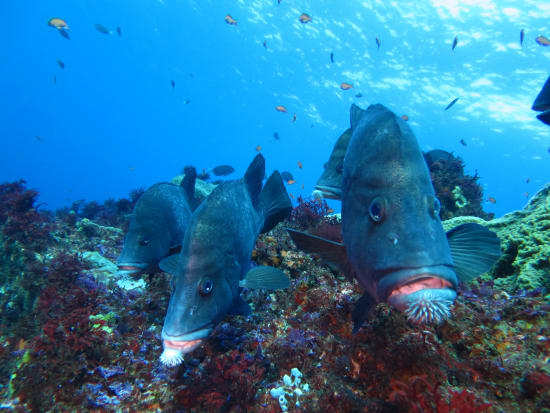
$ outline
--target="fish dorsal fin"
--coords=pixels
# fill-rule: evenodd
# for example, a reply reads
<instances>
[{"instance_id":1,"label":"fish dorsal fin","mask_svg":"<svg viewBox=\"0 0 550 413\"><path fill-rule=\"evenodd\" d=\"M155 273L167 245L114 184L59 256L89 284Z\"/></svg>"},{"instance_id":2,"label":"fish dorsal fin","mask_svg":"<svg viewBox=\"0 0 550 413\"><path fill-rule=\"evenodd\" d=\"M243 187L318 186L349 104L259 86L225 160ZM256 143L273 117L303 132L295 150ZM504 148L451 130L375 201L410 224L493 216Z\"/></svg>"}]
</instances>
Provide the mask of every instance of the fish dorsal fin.
<instances>
[{"instance_id":1,"label":"fish dorsal fin","mask_svg":"<svg viewBox=\"0 0 550 413\"><path fill-rule=\"evenodd\" d=\"M257 266L248 271L244 279L239 282L239 286L251 289L263 289L274 290L287 288L290 284L289 280L285 273L273 267L265 266Z\"/></svg>"},{"instance_id":2,"label":"fish dorsal fin","mask_svg":"<svg viewBox=\"0 0 550 413\"><path fill-rule=\"evenodd\" d=\"M447 232L447 236L456 274L462 282L467 282L490 270L501 255L500 246L500 241L496 234L483 226L475 223L467 223L458 226Z\"/></svg>"},{"instance_id":3,"label":"fish dorsal fin","mask_svg":"<svg viewBox=\"0 0 550 413\"><path fill-rule=\"evenodd\" d=\"M258 209L259 205L260 198L260 194L262 189L262 182L265 175L265 160L262 154L258 154L253 160L249 166L244 176L244 181L247 187L254 208Z\"/></svg>"},{"instance_id":4,"label":"fish dorsal fin","mask_svg":"<svg viewBox=\"0 0 550 413\"><path fill-rule=\"evenodd\" d=\"M357 301L352 312L353 328L352 333L357 333L367 318L375 303L375 301L369 294L365 292Z\"/></svg>"},{"instance_id":5,"label":"fish dorsal fin","mask_svg":"<svg viewBox=\"0 0 550 413\"><path fill-rule=\"evenodd\" d=\"M550 109L550 78L549 76L536 98L532 106L532 110L537 111L545 111Z\"/></svg>"},{"instance_id":6,"label":"fish dorsal fin","mask_svg":"<svg viewBox=\"0 0 550 413\"><path fill-rule=\"evenodd\" d=\"M360 108L356 105L352 103L350 110L350 121L351 129L354 130L359 122L364 112L364 110Z\"/></svg>"},{"instance_id":7,"label":"fish dorsal fin","mask_svg":"<svg viewBox=\"0 0 550 413\"><path fill-rule=\"evenodd\" d=\"M292 239L298 248L308 253L317 254L326 262L336 265L345 274L348 279L352 279L353 273L352 268L347 256L346 250L344 244L332 241L303 232L288 228L286 228Z\"/></svg>"},{"instance_id":8,"label":"fish dorsal fin","mask_svg":"<svg viewBox=\"0 0 550 413\"><path fill-rule=\"evenodd\" d=\"M164 272L174 275L177 273L178 262L178 258L179 254L173 254L164 259L160 261L159 266L160 269Z\"/></svg>"},{"instance_id":9,"label":"fish dorsal fin","mask_svg":"<svg viewBox=\"0 0 550 413\"><path fill-rule=\"evenodd\" d=\"M278 171L274 171L268 179L261 192L261 209L264 215L264 224L261 232L263 233L270 230L289 215L292 210L292 205L281 177Z\"/></svg>"},{"instance_id":10,"label":"fish dorsal fin","mask_svg":"<svg viewBox=\"0 0 550 413\"><path fill-rule=\"evenodd\" d=\"M239 296L237 296L233 305L229 310L229 314L234 315L241 315L246 316L251 314L251 309L248 303L247 303Z\"/></svg>"},{"instance_id":11,"label":"fish dorsal fin","mask_svg":"<svg viewBox=\"0 0 550 413\"><path fill-rule=\"evenodd\" d=\"M184 193L189 205L191 205L194 210L197 204L195 197L195 186L197 173L195 167L190 166L184 168L184 176L180 184L180 185L184 191Z\"/></svg>"}]
</instances>

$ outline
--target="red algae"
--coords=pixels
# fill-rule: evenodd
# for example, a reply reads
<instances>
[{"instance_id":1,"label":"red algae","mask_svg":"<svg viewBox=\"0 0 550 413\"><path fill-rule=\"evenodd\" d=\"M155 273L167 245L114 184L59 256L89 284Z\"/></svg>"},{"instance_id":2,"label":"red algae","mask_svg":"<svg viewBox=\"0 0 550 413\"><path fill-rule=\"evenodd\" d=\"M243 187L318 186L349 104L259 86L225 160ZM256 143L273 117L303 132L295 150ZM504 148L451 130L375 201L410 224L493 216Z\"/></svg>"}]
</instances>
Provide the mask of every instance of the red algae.
<instances>
[{"instance_id":1,"label":"red algae","mask_svg":"<svg viewBox=\"0 0 550 413\"><path fill-rule=\"evenodd\" d=\"M494 289L461 290L452 310L452 317L436 327L417 327L408 323L404 315L385 304L379 304L358 334L352 334L351 312L361 292L357 284L348 280L318 259L295 250L282 225L259 237L252 259L258 264L275 266L289 274L292 286L281 292L246 291L244 297L254 307L251 317L228 316L200 346L186 355L181 365L167 369L159 360L162 351L161 328L169 297L169 279L164 273L141 276L147 285L142 291L124 291L111 281L96 279L80 257L92 249L113 261L120 250L123 233L87 235L75 229L75 223L60 215L51 223L56 244L47 244L43 259L18 261L17 272L25 274L27 285L36 285L34 304L12 320L2 318L0 357L0 396L17 411L99 411L280 412L279 402L269 394L293 368L299 368L310 391L300 399L300 407L289 404L289 411L382 412L510 412L541 411L550 405L550 373L548 369L550 309L541 293L508 296ZM322 217L313 227L326 221ZM110 223L123 219L114 216Z\"/></svg>"}]
</instances>

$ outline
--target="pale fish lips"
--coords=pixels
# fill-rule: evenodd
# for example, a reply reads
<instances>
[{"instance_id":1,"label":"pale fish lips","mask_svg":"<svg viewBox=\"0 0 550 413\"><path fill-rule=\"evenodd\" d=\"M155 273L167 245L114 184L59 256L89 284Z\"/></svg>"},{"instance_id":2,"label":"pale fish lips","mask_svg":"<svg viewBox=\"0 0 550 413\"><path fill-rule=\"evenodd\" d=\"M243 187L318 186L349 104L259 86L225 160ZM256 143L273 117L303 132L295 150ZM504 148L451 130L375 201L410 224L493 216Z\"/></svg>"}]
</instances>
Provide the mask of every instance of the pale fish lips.
<instances>
[{"instance_id":1,"label":"pale fish lips","mask_svg":"<svg viewBox=\"0 0 550 413\"><path fill-rule=\"evenodd\" d=\"M328 199L333 199L340 200L341 198L341 189L339 188L328 186L321 185L317 185L312 193L312 196L317 199L325 198Z\"/></svg>"},{"instance_id":2,"label":"pale fish lips","mask_svg":"<svg viewBox=\"0 0 550 413\"><path fill-rule=\"evenodd\" d=\"M146 266L146 265L134 263L123 263L117 265L119 274L126 274L128 275L140 273Z\"/></svg>"},{"instance_id":3,"label":"pale fish lips","mask_svg":"<svg viewBox=\"0 0 550 413\"><path fill-rule=\"evenodd\" d=\"M200 345L203 340L201 339L194 340L182 341L167 340L163 340L164 350L160 358L161 362L169 367L173 367L180 364L183 360L183 355L192 351Z\"/></svg>"},{"instance_id":4,"label":"pale fish lips","mask_svg":"<svg viewBox=\"0 0 550 413\"><path fill-rule=\"evenodd\" d=\"M437 324L450 317L451 313L450 308L456 297L456 293L449 281L437 277L427 276L415 280L409 283L399 286L392 290L388 298L388 303L394 307L404 312L409 320L416 324Z\"/></svg>"}]
</instances>

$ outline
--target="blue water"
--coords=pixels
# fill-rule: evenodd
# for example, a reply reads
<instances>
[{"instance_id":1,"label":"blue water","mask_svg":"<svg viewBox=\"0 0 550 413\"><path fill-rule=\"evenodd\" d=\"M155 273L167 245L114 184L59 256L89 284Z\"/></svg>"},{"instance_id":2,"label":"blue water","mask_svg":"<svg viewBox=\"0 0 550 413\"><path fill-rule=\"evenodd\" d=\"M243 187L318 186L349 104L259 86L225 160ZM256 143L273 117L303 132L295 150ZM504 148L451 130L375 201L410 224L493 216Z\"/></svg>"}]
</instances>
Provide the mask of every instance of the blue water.
<instances>
[{"instance_id":1,"label":"blue water","mask_svg":"<svg viewBox=\"0 0 550 413\"><path fill-rule=\"evenodd\" d=\"M201 170L228 163L236 168L234 179L241 176L261 145L268 171L275 169L292 171L297 182L288 189L294 196L310 194L337 137L349 126L349 106L355 102L362 107L380 102L399 114L406 114L423 150L446 149L464 158L468 173L478 172L486 195L496 198L496 204L485 204L485 209L498 215L523 207L530 195L550 180L550 128L539 122L529 108L550 72L550 50L535 43L536 35L550 36L550 7L539 1L468 0L464 1L309 1L273 0L239 1L203 0L71 1L6 1L2 6L0 84L1 97L0 134L2 140L0 182L22 178L39 191L48 208L58 208L78 199L97 200L126 196L131 189L169 180L189 163ZM66 19L71 39L67 40L46 23L51 16ZM297 20L303 11L312 16L312 21L304 25ZM113 31L104 35L94 28L97 22ZM338 87L342 81L352 83L354 88L345 92ZM223 21L227 13L238 21L236 27ZM460 99L448 112L442 109L458 95ZM519 43L520 29L526 29L523 49ZM289 113L276 112L275 105L284 105ZM459 43L453 53L450 46L456 35ZM378 36L382 42L379 52L374 39ZM65 62L65 70L58 67L57 58ZM121 27L122 37L117 36L116 27Z\"/></svg>"}]
</instances>

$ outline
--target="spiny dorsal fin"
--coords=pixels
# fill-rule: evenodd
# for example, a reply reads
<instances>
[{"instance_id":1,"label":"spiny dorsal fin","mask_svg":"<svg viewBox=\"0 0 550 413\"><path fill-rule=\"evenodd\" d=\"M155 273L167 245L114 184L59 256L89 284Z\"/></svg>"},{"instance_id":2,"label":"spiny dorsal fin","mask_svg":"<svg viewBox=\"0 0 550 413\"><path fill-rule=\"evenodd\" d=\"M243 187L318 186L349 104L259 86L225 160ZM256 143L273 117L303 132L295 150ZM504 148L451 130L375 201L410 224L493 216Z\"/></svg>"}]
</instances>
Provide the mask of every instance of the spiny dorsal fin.
<instances>
[{"instance_id":1,"label":"spiny dorsal fin","mask_svg":"<svg viewBox=\"0 0 550 413\"><path fill-rule=\"evenodd\" d=\"M262 189L262 182L265 175L265 160L262 154L258 154L253 160L249 166L246 172L244 177L244 181L248 189L249 194L253 204L254 208L258 209L259 205L260 198L260 194Z\"/></svg>"},{"instance_id":2,"label":"spiny dorsal fin","mask_svg":"<svg viewBox=\"0 0 550 413\"><path fill-rule=\"evenodd\" d=\"M195 167L191 166L184 167L184 176L180 184L183 190L188 203L194 210L198 203L195 197L195 190L196 176L197 176Z\"/></svg>"}]
</instances>

